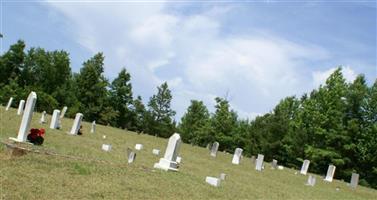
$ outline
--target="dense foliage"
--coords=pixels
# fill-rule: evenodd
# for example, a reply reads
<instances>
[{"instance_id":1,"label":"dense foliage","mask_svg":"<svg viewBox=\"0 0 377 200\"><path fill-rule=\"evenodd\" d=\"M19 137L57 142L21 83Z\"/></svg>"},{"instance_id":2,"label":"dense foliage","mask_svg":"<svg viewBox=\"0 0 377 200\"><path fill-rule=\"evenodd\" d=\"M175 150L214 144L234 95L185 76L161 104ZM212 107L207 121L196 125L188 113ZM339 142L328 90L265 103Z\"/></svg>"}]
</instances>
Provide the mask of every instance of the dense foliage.
<instances>
[{"instance_id":1,"label":"dense foliage","mask_svg":"<svg viewBox=\"0 0 377 200\"><path fill-rule=\"evenodd\" d=\"M233 152L236 147L242 147L246 155L264 154L267 161L276 159L283 165L300 168L303 160L308 158L311 162L309 171L324 175L330 163L337 166L335 177L349 181L352 172L360 173L360 184L377 188L377 105L377 78L371 86L367 85L364 76L360 75L351 83L346 83L340 68L330 75L324 85L299 98L292 96L284 99L270 112L251 121L239 119L236 112L232 110L227 99L216 97L215 113L210 113L202 101L193 100L178 125L174 122L175 111L171 109L172 94L166 82L157 87L157 93L151 97L146 106L140 96L133 98L131 75L124 68L110 84L104 75L104 57L101 52L84 62L79 73L71 73L69 54L64 51L46 51L41 48L32 48L26 51L24 41L19 41L0 57L0 102L5 104L10 97L14 97L13 107L17 106L19 100L26 98L31 89L38 93L37 110L51 112L55 108L69 107L67 115L72 117L76 112L82 112L86 121L95 120L99 123L164 137L168 137L176 130L180 131L183 142L204 146L215 141L220 143L219 150Z\"/></svg>"}]
</instances>

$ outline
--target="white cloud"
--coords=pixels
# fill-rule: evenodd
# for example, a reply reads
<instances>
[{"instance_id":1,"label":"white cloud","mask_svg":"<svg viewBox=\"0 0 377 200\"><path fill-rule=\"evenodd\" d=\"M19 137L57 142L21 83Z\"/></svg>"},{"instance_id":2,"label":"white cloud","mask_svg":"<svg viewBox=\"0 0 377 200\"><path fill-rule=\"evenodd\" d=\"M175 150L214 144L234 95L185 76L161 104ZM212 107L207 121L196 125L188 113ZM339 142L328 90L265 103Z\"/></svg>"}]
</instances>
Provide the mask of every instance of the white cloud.
<instances>
[{"instance_id":1,"label":"white cloud","mask_svg":"<svg viewBox=\"0 0 377 200\"><path fill-rule=\"evenodd\" d=\"M214 104L213 100L215 96L223 96L227 90L233 95L231 102L241 117L249 116L253 117L262 112L267 112L284 96L300 93L307 88L301 83L305 80L300 71L303 61L312 59L319 60L328 58L328 52L317 46L309 44L298 44L272 34L244 35L225 34L219 17L233 11L232 7L214 7L200 14L176 15L168 11L163 3L142 4L138 3L70 3L48 2L47 5L60 12L69 20L68 27L76 41L93 53L103 51L106 57L105 62L106 66L105 73L112 78L125 66L131 72L134 89L136 94L141 94L145 99L156 92L155 87L167 80L173 92L173 107L180 117L189 104L191 99L203 100L211 111ZM315 76L321 79L322 75L318 72Z\"/></svg>"},{"instance_id":2,"label":"white cloud","mask_svg":"<svg viewBox=\"0 0 377 200\"><path fill-rule=\"evenodd\" d=\"M314 71L312 74L313 82L313 86L316 88L320 85L325 83L327 78L338 68L334 67L324 71ZM348 83L353 82L357 76L357 74L351 67L347 66L343 67L342 68L342 72L343 76Z\"/></svg>"}]
</instances>

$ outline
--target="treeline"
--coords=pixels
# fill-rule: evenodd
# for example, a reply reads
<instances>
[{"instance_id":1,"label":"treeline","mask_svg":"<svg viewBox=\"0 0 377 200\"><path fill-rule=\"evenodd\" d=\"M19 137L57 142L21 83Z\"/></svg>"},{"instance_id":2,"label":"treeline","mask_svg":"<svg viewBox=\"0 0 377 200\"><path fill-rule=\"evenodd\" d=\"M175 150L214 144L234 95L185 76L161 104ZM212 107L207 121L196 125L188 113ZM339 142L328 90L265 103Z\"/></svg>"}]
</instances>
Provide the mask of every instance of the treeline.
<instances>
[{"instance_id":1,"label":"treeline","mask_svg":"<svg viewBox=\"0 0 377 200\"><path fill-rule=\"evenodd\" d=\"M204 146L215 141L220 143L219 150L231 152L238 147L243 148L246 155L264 154L267 161L276 159L283 165L300 168L303 160L308 158L311 162L309 172L324 174L331 163L337 166L335 177L349 181L352 171L360 173L360 184L377 188L377 105L377 78L372 86L368 86L363 75L359 75L352 83L347 84L339 68L319 88L298 98L293 96L284 99L270 112L251 121L240 119L235 111L231 109L227 99L216 97L215 113L210 113L202 101L193 100L178 125L174 120L175 113L170 106L172 95L166 82L157 87L157 91L145 106L140 96L134 97L132 89L131 76L126 69L122 70L114 80L110 82L104 77L104 57L102 53L98 53L84 63L79 73L71 73L69 54L64 51L46 51L41 48L31 48L26 51L24 41L19 41L0 57L0 101L6 103L11 96L18 100L25 99L32 89L38 93L37 110L51 113L53 109L69 106L67 115L73 117L76 112L84 113L84 119L88 121L96 120L98 123L163 137L168 137L175 131L181 132L182 141L195 145ZM16 107L18 102L14 102L12 106Z\"/></svg>"}]
</instances>

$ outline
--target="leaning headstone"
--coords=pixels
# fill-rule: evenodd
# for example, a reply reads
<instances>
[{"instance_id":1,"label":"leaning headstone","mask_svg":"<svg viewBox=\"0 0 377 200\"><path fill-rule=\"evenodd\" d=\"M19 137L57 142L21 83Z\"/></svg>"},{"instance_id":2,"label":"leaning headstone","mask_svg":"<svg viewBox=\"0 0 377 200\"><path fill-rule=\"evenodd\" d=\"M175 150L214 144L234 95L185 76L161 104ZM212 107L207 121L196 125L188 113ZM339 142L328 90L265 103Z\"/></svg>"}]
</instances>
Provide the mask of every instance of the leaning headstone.
<instances>
[{"instance_id":1,"label":"leaning headstone","mask_svg":"<svg viewBox=\"0 0 377 200\"><path fill-rule=\"evenodd\" d=\"M205 181L207 181L205 182L213 186L218 187L220 186L220 179L218 178L213 177L209 177L207 176Z\"/></svg>"},{"instance_id":2,"label":"leaning headstone","mask_svg":"<svg viewBox=\"0 0 377 200\"><path fill-rule=\"evenodd\" d=\"M18 142L26 142L27 136L27 134L29 130L35 105L37 100L37 96L35 92L31 92L28 97L27 100L26 106L24 111L23 114L20 127L19 129L17 138L9 138L11 139Z\"/></svg>"},{"instance_id":3,"label":"leaning headstone","mask_svg":"<svg viewBox=\"0 0 377 200\"><path fill-rule=\"evenodd\" d=\"M326 176L324 180L328 182L332 182L333 181L333 177L335 172L336 167L333 165L329 165Z\"/></svg>"},{"instance_id":4,"label":"leaning headstone","mask_svg":"<svg viewBox=\"0 0 377 200\"><path fill-rule=\"evenodd\" d=\"M59 117L61 119L63 119L67 110L67 106L64 106Z\"/></svg>"},{"instance_id":5,"label":"leaning headstone","mask_svg":"<svg viewBox=\"0 0 377 200\"><path fill-rule=\"evenodd\" d=\"M160 151L161 150L155 149L153 149L152 152L154 155L159 155Z\"/></svg>"},{"instance_id":6,"label":"leaning headstone","mask_svg":"<svg viewBox=\"0 0 377 200\"><path fill-rule=\"evenodd\" d=\"M309 167L310 161L308 160L304 160L304 161L301 168L300 173L301 174L306 175Z\"/></svg>"},{"instance_id":7,"label":"leaning headstone","mask_svg":"<svg viewBox=\"0 0 377 200\"><path fill-rule=\"evenodd\" d=\"M13 101L13 97L12 96L9 100L5 110L8 111Z\"/></svg>"},{"instance_id":8,"label":"leaning headstone","mask_svg":"<svg viewBox=\"0 0 377 200\"><path fill-rule=\"evenodd\" d=\"M41 117L41 118L39 122L42 124L46 123L46 111L43 111Z\"/></svg>"},{"instance_id":9,"label":"leaning headstone","mask_svg":"<svg viewBox=\"0 0 377 200\"><path fill-rule=\"evenodd\" d=\"M94 133L95 133L96 127L96 123L94 120L91 125L91 131L89 132Z\"/></svg>"},{"instance_id":10,"label":"leaning headstone","mask_svg":"<svg viewBox=\"0 0 377 200\"><path fill-rule=\"evenodd\" d=\"M209 142L206 147L206 148L210 150L211 148L211 144Z\"/></svg>"},{"instance_id":11,"label":"leaning headstone","mask_svg":"<svg viewBox=\"0 0 377 200\"><path fill-rule=\"evenodd\" d=\"M226 178L226 174L225 173L221 173L220 175L220 179L223 180L227 179Z\"/></svg>"},{"instance_id":12,"label":"leaning headstone","mask_svg":"<svg viewBox=\"0 0 377 200\"><path fill-rule=\"evenodd\" d=\"M50 129L58 129L59 127L59 120L60 110L55 109L53 112L52 119L51 117Z\"/></svg>"},{"instance_id":13,"label":"leaning headstone","mask_svg":"<svg viewBox=\"0 0 377 200\"><path fill-rule=\"evenodd\" d=\"M309 175L306 185L309 186L314 186L316 182L316 178L314 176L310 175Z\"/></svg>"},{"instance_id":14,"label":"leaning headstone","mask_svg":"<svg viewBox=\"0 0 377 200\"><path fill-rule=\"evenodd\" d=\"M133 163L136 158L136 153L133 151L131 150L133 149L127 148L128 161L128 165L129 164Z\"/></svg>"},{"instance_id":15,"label":"leaning headstone","mask_svg":"<svg viewBox=\"0 0 377 200\"><path fill-rule=\"evenodd\" d=\"M17 115L21 115L23 113L25 102L25 100L21 100L19 103L18 112L17 110Z\"/></svg>"},{"instance_id":16,"label":"leaning headstone","mask_svg":"<svg viewBox=\"0 0 377 200\"><path fill-rule=\"evenodd\" d=\"M103 144L102 146L102 150L107 151L111 151L111 147L113 147L109 144Z\"/></svg>"},{"instance_id":17,"label":"leaning headstone","mask_svg":"<svg viewBox=\"0 0 377 200\"><path fill-rule=\"evenodd\" d=\"M165 151L165 153L164 157L159 160L159 162L154 164L154 168L162 169L163 170L167 171L169 170L174 171L178 171L178 166L176 161L179 151L181 143L181 138L179 134L178 133L174 133L169 139L167 147Z\"/></svg>"},{"instance_id":18,"label":"leaning headstone","mask_svg":"<svg viewBox=\"0 0 377 200\"><path fill-rule=\"evenodd\" d=\"M255 164L256 159L255 156L251 156L251 160L252 164Z\"/></svg>"},{"instance_id":19,"label":"leaning headstone","mask_svg":"<svg viewBox=\"0 0 377 200\"><path fill-rule=\"evenodd\" d=\"M271 164L272 169L276 169L277 167L277 165L278 161L274 159L273 160Z\"/></svg>"},{"instance_id":20,"label":"leaning headstone","mask_svg":"<svg viewBox=\"0 0 377 200\"><path fill-rule=\"evenodd\" d=\"M182 159L180 156L177 156L176 162L179 163L181 163Z\"/></svg>"},{"instance_id":21,"label":"leaning headstone","mask_svg":"<svg viewBox=\"0 0 377 200\"><path fill-rule=\"evenodd\" d=\"M78 132L80 128L82 119L83 118L83 114L81 113L77 113L72 127L70 133L72 135L77 135Z\"/></svg>"},{"instance_id":22,"label":"leaning headstone","mask_svg":"<svg viewBox=\"0 0 377 200\"><path fill-rule=\"evenodd\" d=\"M262 171L263 167L264 169L263 165L264 155L260 154L259 153L256 161L256 165L255 169L258 171Z\"/></svg>"},{"instance_id":23,"label":"leaning headstone","mask_svg":"<svg viewBox=\"0 0 377 200\"><path fill-rule=\"evenodd\" d=\"M216 157L219 145L219 143L218 142L214 142L211 148L211 150L210 154L212 157Z\"/></svg>"},{"instance_id":24,"label":"leaning headstone","mask_svg":"<svg viewBox=\"0 0 377 200\"><path fill-rule=\"evenodd\" d=\"M352 173L350 185L351 188L356 189L357 185L358 187L359 178L359 174L355 173Z\"/></svg>"},{"instance_id":25,"label":"leaning headstone","mask_svg":"<svg viewBox=\"0 0 377 200\"><path fill-rule=\"evenodd\" d=\"M141 144L136 144L135 147L136 150L142 150L143 149L143 145Z\"/></svg>"},{"instance_id":26,"label":"leaning headstone","mask_svg":"<svg viewBox=\"0 0 377 200\"><path fill-rule=\"evenodd\" d=\"M236 148L235 152L233 156L232 163L233 164L239 165L240 163L241 157L243 150L240 148Z\"/></svg>"}]
</instances>

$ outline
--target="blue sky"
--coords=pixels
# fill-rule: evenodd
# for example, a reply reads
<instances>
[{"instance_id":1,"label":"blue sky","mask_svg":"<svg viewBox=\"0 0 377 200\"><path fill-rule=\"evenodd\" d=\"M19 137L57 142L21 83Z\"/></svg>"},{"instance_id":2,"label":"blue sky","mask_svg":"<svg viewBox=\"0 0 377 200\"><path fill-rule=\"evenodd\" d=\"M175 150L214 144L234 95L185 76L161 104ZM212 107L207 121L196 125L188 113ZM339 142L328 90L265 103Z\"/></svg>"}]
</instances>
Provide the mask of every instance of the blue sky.
<instances>
[{"instance_id":1,"label":"blue sky","mask_svg":"<svg viewBox=\"0 0 377 200\"><path fill-rule=\"evenodd\" d=\"M212 2L208 3L188 2L146 2L142 3L113 1L109 3L104 1L98 2L51 1L23 2L1 1L1 31L5 37L1 40L1 52L5 51L20 38L26 42L28 48L38 46L49 50L62 49L69 52L73 71L78 72L83 62L98 52L105 52L105 74L111 81L124 66L130 71L135 95L141 95L146 103L156 91L156 87L166 80L173 93L172 107L177 111L177 120L181 117L192 99L203 100L212 112L216 96L229 98L232 107L243 118L251 118L270 111L282 98L292 95L300 96L319 86L336 67L342 65L346 81L352 81L357 74L364 73L370 85L377 78L376 59L376 5L374 1L359 3L349 1L326 3L316 1L300 3L290 2L278 3L270 1L262 2Z\"/></svg>"}]
</instances>

